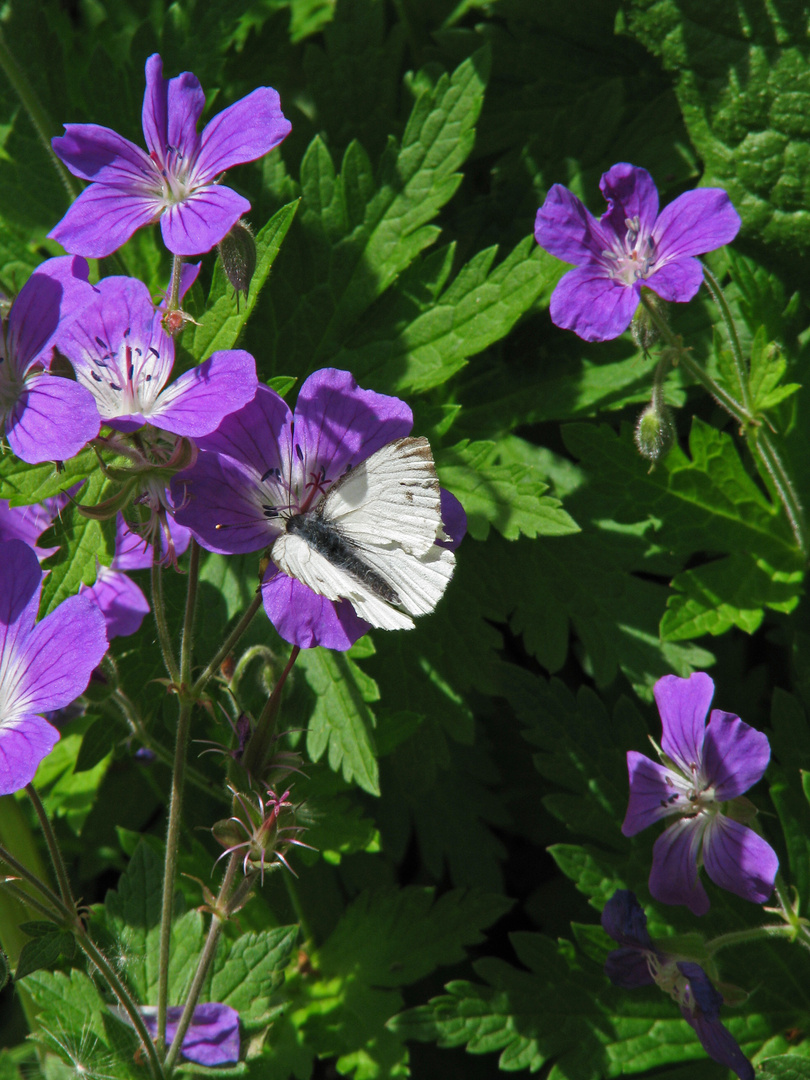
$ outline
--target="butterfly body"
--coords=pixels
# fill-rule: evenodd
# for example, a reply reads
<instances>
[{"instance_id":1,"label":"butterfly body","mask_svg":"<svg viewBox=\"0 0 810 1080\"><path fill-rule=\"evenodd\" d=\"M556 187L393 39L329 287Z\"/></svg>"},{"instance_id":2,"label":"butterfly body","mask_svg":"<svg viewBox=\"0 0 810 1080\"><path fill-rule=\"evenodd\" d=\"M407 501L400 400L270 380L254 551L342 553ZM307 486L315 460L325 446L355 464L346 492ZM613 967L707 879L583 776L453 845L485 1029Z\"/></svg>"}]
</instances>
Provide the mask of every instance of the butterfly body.
<instances>
[{"instance_id":1,"label":"butterfly body","mask_svg":"<svg viewBox=\"0 0 810 1080\"><path fill-rule=\"evenodd\" d=\"M404 438L388 444L336 480L318 502L305 512L282 516L284 532L275 540L270 553L274 562L284 572L330 600L348 600L359 616L375 626L387 629L413 628L412 615L426 614L437 605L454 571L454 554L435 543L446 538L441 521L440 488L428 441L423 438Z\"/></svg>"}]
</instances>

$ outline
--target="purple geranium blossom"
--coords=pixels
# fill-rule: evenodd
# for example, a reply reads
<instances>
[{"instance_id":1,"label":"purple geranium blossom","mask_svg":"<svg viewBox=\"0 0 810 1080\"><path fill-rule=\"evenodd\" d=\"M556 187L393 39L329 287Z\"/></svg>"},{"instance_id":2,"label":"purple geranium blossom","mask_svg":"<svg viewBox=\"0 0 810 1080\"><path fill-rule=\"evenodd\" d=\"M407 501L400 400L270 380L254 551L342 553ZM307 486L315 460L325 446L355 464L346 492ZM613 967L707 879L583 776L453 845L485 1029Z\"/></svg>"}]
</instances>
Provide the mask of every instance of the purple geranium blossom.
<instances>
[{"instance_id":1,"label":"purple geranium blossom","mask_svg":"<svg viewBox=\"0 0 810 1080\"><path fill-rule=\"evenodd\" d=\"M194 1008L190 1025L184 1037L181 1052L183 1057L199 1065L213 1067L238 1063L240 1049L239 1016L236 1010L229 1006L218 1003L203 1003ZM167 1010L166 1040L169 1047L173 1043L183 1011L183 1006L170 1006ZM146 1028L153 1039L157 1038L157 1008L144 1006L141 1010Z\"/></svg>"},{"instance_id":2,"label":"purple geranium blossom","mask_svg":"<svg viewBox=\"0 0 810 1080\"><path fill-rule=\"evenodd\" d=\"M695 673L687 679L667 675L656 683L654 691L663 726L661 766L638 752L627 752L630 789L629 807L621 831L630 837L662 818L677 815L678 819L655 841L649 886L652 896L667 904L685 904L696 915L706 914L711 904L697 873L702 864L714 883L754 903L764 903L771 895L779 863L775 852L764 839L737 819L752 817L751 803L739 797L761 778L771 757L767 737L732 714L713 709L706 725L715 686L706 673Z\"/></svg>"},{"instance_id":3,"label":"purple geranium blossom","mask_svg":"<svg viewBox=\"0 0 810 1080\"><path fill-rule=\"evenodd\" d=\"M58 335L58 346L73 365L79 383L93 395L102 421L122 432L133 432L146 423L179 436L197 437L214 431L225 415L242 407L253 398L258 383L253 356L241 350L219 351L166 386L174 361L174 342L162 326L163 311L154 308L148 289L140 280L125 277L109 277L99 283L95 299L80 319Z\"/></svg>"},{"instance_id":4,"label":"purple geranium blossom","mask_svg":"<svg viewBox=\"0 0 810 1080\"><path fill-rule=\"evenodd\" d=\"M42 574L35 552L22 541L14 539L0 544L0 795L18 791L31 781L39 764L59 739L59 733L39 714L61 709L80 695L107 649L103 618L92 601L78 596L67 599L35 626L39 604Z\"/></svg>"},{"instance_id":5,"label":"purple geranium blossom","mask_svg":"<svg viewBox=\"0 0 810 1080\"><path fill-rule=\"evenodd\" d=\"M21 540L33 549L40 562L56 552L58 547L40 548L37 545L38 538L52 525L54 519L68 502L69 495L65 493L36 504L20 506L11 506L8 500L0 500L0 542L16 539Z\"/></svg>"},{"instance_id":6,"label":"purple geranium blossom","mask_svg":"<svg viewBox=\"0 0 810 1080\"><path fill-rule=\"evenodd\" d=\"M79 452L87 442L98 434L99 420L90 395L74 381L51 374L48 370L57 333L78 316L96 293L87 280L88 268L83 258L61 257L46 261L30 277L15 300L3 325L4 355L0 357L0 420L12 451L28 463L69 459Z\"/></svg>"},{"instance_id":7,"label":"purple geranium blossom","mask_svg":"<svg viewBox=\"0 0 810 1080\"><path fill-rule=\"evenodd\" d=\"M719 1010L724 999L712 984L703 968L695 962L667 954L654 943L648 934L646 916L632 891L618 890L603 908L601 920L603 928L622 947L609 953L604 970L614 985L630 989L655 983L678 1003L684 1018L695 1031L703 1048L713 1060L733 1070L741 1080L754 1080L754 1069L733 1037L720 1023Z\"/></svg>"},{"instance_id":8,"label":"purple geranium blossom","mask_svg":"<svg viewBox=\"0 0 810 1080\"><path fill-rule=\"evenodd\" d=\"M642 286L649 288L665 300L684 302L694 298L704 277L701 264L694 256L711 251L733 240L742 223L725 190L708 188L685 192L659 212L658 192L648 171L620 162L601 177L600 187L609 207L598 221L575 195L560 184L553 185L536 217L535 236L538 243L552 254L578 268L565 273L551 296L550 313L553 322L589 341L603 341L617 337L629 326L640 300Z\"/></svg>"},{"instance_id":9,"label":"purple geranium blossom","mask_svg":"<svg viewBox=\"0 0 810 1080\"><path fill-rule=\"evenodd\" d=\"M347 470L411 431L412 410L402 400L359 388L349 372L323 368L309 377L300 390L294 416L278 393L261 386L251 404L228 417L214 434L199 440L200 452L194 467L176 475L171 485L178 521L189 527L204 548L223 553L248 553L268 547L282 534L277 507L300 514L311 508ZM317 645L345 651L371 627L357 614L348 599L328 599L270 564L262 584L263 602L269 618L284 639L305 649ZM463 533L466 521L458 501L447 493L441 504L445 528L457 541Z\"/></svg>"},{"instance_id":10,"label":"purple geranium blossom","mask_svg":"<svg viewBox=\"0 0 810 1080\"><path fill-rule=\"evenodd\" d=\"M141 119L148 153L112 130L93 124L66 124L64 135L52 139L53 149L74 175L92 182L49 235L69 251L98 259L110 254L127 241L138 228L160 220L164 243L175 255L190 256L209 252L250 208L250 203L230 188L215 182L228 168L263 157L286 137L292 127L281 112L278 92L262 86L216 115L199 134L197 129L205 101L199 80L189 71L169 80L163 78L161 57L155 53L146 61L146 88Z\"/></svg>"}]
</instances>

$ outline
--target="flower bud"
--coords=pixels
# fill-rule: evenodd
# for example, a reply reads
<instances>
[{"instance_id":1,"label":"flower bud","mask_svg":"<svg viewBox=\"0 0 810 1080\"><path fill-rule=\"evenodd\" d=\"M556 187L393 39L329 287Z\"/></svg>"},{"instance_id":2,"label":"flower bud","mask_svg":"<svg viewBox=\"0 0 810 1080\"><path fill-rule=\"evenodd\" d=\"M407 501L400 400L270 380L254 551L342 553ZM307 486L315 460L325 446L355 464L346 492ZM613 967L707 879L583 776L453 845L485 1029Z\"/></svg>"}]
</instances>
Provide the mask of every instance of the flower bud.
<instances>
[{"instance_id":1,"label":"flower bud","mask_svg":"<svg viewBox=\"0 0 810 1080\"><path fill-rule=\"evenodd\" d=\"M235 292L238 305L240 291L247 299L251 281L256 268L256 247L252 232L248 224L240 219L217 246L218 252L223 270Z\"/></svg>"},{"instance_id":2,"label":"flower bud","mask_svg":"<svg viewBox=\"0 0 810 1080\"><path fill-rule=\"evenodd\" d=\"M675 440L675 430L671 412L665 404L654 401L644 409L638 420L635 432L635 443L640 454L655 465L664 460Z\"/></svg>"},{"instance_id":3,"label":"flower bud","mask_svg":"<svg viewBox=\"0 0 810 1080\"><path fill-rule=\"evenodd\" d=\"M645 353L657 342L660 336L660 331L648 309L644 304L640 304L638 307L631 323L631 335L636 346ZM665 302L656 294L648 289L643 289L644 297L660 318L665 321Z\"/></svg>"}]
</instances>

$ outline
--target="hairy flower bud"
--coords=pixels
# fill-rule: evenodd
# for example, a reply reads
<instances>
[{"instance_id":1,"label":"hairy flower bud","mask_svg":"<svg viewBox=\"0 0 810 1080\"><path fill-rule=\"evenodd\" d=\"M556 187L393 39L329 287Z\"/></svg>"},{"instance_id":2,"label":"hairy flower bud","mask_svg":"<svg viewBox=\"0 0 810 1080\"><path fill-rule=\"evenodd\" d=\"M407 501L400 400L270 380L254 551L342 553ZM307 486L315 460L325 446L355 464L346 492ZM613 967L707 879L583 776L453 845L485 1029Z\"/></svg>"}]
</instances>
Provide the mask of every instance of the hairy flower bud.
<instances>
[{"instance_id":1,"label":"hairy flower bud","mask_svg":"<svg viewBox=\"0 0 810 1080\"><path fill-rule=\"evenodd\" d=\"M256 247L252 232L248 224L240 219L231 229L217 246L218 252L224 272L235 292L238 306L239 294L243 293L247 299L252 278L256 268Z\"/></svg>"},{"instance_id":2,"label":"hairy flower bud","mask_svg":"<svg viewBox=\"0 0 810 1080\"><path fill-rule=\"evenodd\" d=\"M656 344L660 337L660 331L651 313L646 306L642 304L637 309L631 324L631 335L634 342L639 349L646 353ZM665 302L649 289L642 289L644 298L655 311L659 318L666 321Z\"/></svg>"},{"instance_id":3,"label":"hairy flower bud","mask_svg":"<svg viewBox=\"0 0 810 1080\"><path fill-rule=\"evenodd\" d=\"M664 460L675 440L675 430L671 412L665 404L654 400L643 411L639 417L635 432L635 440L638 452L654 466Z\"/></svg>"}]
</instances>

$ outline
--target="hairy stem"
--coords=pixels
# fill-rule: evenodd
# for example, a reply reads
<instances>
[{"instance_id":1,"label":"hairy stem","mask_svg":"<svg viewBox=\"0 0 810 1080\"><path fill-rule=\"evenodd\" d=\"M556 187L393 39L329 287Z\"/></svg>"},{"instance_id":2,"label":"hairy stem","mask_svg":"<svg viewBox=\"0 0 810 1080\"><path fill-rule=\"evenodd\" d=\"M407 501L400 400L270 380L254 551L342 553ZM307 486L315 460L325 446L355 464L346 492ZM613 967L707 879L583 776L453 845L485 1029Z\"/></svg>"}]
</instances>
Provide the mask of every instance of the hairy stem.
<instances>
[{"instance_id":1,"label":"hairy stem","mask_svg":"<svg viewBox=\"0 0 810 1080\"><path fill-rule=\"evenodd\" d=\"M749 410L751 406L748 382L749 378L747 365L744 358L741 345L729 306L719 282L708 268L703 266L705 284L719 310L725 326L734 362L738 393L743 406Z\"/></svg>"},{"instance_id":2,"label":"hairy stem","mask_svg":"<svg viewBox=\"0 0 810 1080\"><path fill-rule=\"evenodd\" d=\"M66 907L75 912L76 907L67 872L56 837L45 809L33 785L30 783L26 785L25 790L31 801L41 826L47 844L53 867L57 880L61 898Z\"/></svg>"},{"instance_id":3,"label":"hairy stem","mask_svg":"<svg viewBox=\"0 0 810 1080\"><path fill-rule=\"evenodd\" d=\"M159 561L159 552L156 550L151 569L152 603L161 651L166 669L171 681L177 688L181 685L180 672L174 652L166 616L163 590L162 569Z\"/></svg>"},{"instance_id":4,"label":"hairy stem","mask_svg":"<svg viewBox=\"0 0 810 1080\"><path fill-rule=\"evenodd\" d=\"M183 690L190 687L191 679L194 626L199 577L200 548L196 541L192 538L190 552L190 562L188 576L186 606L181 641L180 680Z\"/></svg>"}]
</instances>

